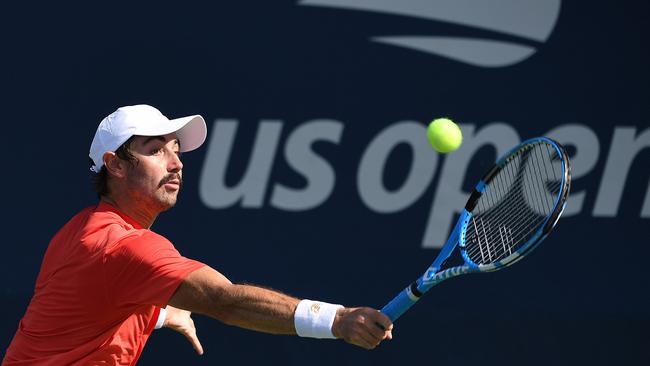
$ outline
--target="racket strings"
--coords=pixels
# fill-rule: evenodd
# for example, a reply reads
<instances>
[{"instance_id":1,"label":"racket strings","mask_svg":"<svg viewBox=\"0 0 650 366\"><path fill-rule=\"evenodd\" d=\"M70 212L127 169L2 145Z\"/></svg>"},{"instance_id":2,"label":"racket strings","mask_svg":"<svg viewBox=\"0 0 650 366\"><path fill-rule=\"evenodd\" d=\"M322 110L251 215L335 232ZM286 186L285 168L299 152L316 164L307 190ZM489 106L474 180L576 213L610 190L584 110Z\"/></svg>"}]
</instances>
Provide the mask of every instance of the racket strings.
<instances>
[{"instance_id":1,"label":"racket strings","mask_svg":"<svg viewBox=\"0 0 650 366\"><path fill-rule=\"evenodd\" d=\"M543 201L537 191L532 199L524 200L523 194L512 194L505 197L509 198L504 205L502 201L500 210L492 210L490 214L477 219L478 224L474 224L474 234L481 240L477 240L477 247L469 251L470 255L481 254L481 262L486 263L492 262L497 258L512 254L513 247L530 231L534 230L539 223L533 219L539 215L527 215L534 220L520 221L516 226L497 226L497 230L491 230L490 225L486 225L486 220L490 223L497 222L503 218L499 217L507 213L513 216L521 216L528 203L534 203L535 211L539 212L549 208L549 203ZM513 167L518 164L509 164L502 175L494 178L490 193L497 192L502 198L504 194L503 185L519 185L526 184L534 186L536 182L531 180L527 175L514 175ZM494 201L501 199L493 194L487 194L480 204L477 216L484 211L486 205L493 207ZM547 179L551 176L547 173L543 174L539 168L534 168L534 174ZM517 236L513 235L513 231L524 234ZM500 216L494 218L494 212L499 212ZM535 151L536 158L540 157L539 151ZM540 217L542 223L545 216ZM550 190L558 190L551 187ZM539 192L539 187L535 188ZM478 230L479 226L483 230ZM493 235L488 235L489 231ZM494 244L500 243L500 246Z\"/></svg>"},{"instance_id":2,"label":"racket strings","mask_svg":"<svg viewBox=\"0 0 650 366\"><path fill-rule=\"evenodd\" d=\"M479 224L475 225L474 232L477 238L478 249L470 250L469 251L471 257L475 253L482 253L481 258L481 263L491 263L508 255L512 254L514 248L518 242L538 225L545 218L542 216L526 213L527 207L522 195L511 195L519 199L511 199L501 205L502 210L497 211L493 211L481 217L477 216L476 220ZM494 225L494 223L499 223L506 212L510 215L517 216L524 216L529 218L529 220L521 220L513 224L507 226L503 225ZM476 228L479 226L483 229L479 232ZM539 207L536 211L540 211Z\"/></svg>"},{"instance_id":3,"label":"racket strings","mask_svg":"<svg viewBox=\"0 0 650 366\"><path fill-rule=\"evenodd\" d=\"M468 234L467 246L469 255L475 262L482 263L491 263L503 257L512 253L521 235L517 236L517 233L525 233L532 228L534 228L536 223L534 220L524 221L520 221L514 225L501 225L495 217L487 215L480 217L478 216L473 219L474 230ZM510 212L515 215L521 214L525 207L525 203L513 201L506 206L513 206ZM479 256L474 254L481 254L479 261L474 258ZM472 247L472 242L476 242L476 246ZM473 239L471 234L475 234Z\"/></svg>"},{"instance_id":4,"label":"racket strings","mask_svg":"<svg viewBox=\"0 0 650 366\"><path fill-rule=\"evenodd\" d=\"M498 210L494 210L486 213L480 217L480 220L492 222L502 222L511 216L522 216L526 215L529 219L528 221L522 220L508 226L510 231L514 230L517 232L524 232L527 223L529 225L536 223L535 218L541 218L542 220L546 217L545 213L550 212L552 208L547 200L542 204L539 202L533 210L541 215L532 215L526 212L528 202L523 195L516 195L515 198L506 198L506 203L502 203L502 207ZM552 192L559 192L560 184L558 181L556 184L548 185L546 189ZM493 239L496 237L502 237L503 233L497 232L489 239ZM477 212L476 217L480 216L480 211L484 206L482 203L478 214ZM503 229L500 225L498 228ZM540 214L543 210L544 214ZM520 240L519 236L516 240Z\"/></svg>"},{"instance_id":5,"label":"racket strings","mask_svg":"<svg viewBox=\"0 0 650 366\"><path fill-rule=\"evenodd\" d=\"M544 142L537 142L526 146L508 159L502 168L487 185L472 214L472 218L466 230L465 250L470 260L477 264L487 264L496 262L511 255L532 237L539 227L545 222L546 218L554 209L561 187L562 167L555 149Z\"/></svg>"},{"instance_id":6,"label":"racket strings","mask_svg":"<svg viewBox=\"0 0 650 366\"><path fill-rule=\"evenodd\" d=\"M526 200L522 194L516 195L505 196L505 204L502 200L500 210L486 210L485 208L486 204L489 200L488 207L495 207L495 201L501 200L500 198L494 199L492 195L488 195L485 200L481 200L478 205L478 211L473 215L478 216L482 214L485 215L484 219L500 222L504 220L504 216L518 216L523 214L526 209ZM560 184L557 182L554 184L547 186L547 189L552 192L559 192ZM535 211L549 211L551 208L547 205L543 205L546 207L539 207L539 204ZM514 184L520 184L521 177L515 181ZM495 179L501 179L500 176ZM504 195L501 191L502 198Z\"/></svg>"},{"instance_id":7,"label":"racket strings","mask_svg":"<svg viewBox=\"0 0 650 366\"><path fill-rule=\"evenodd\" d=\"M537 215L529 215L530 219L526 221L522 220L514 224L504 225L495 224L498 218L488 216L484 217L475 217L472 221L473 228L467 233L466 248L471 259L476 263L482 264L492 263L497 260L501 259L515 251L517 245L544 221L545 217ZM521 214L526 210L524 201L516 204L511 212L513 214ZM476 254L481 254L479 262L475 260ZM476 245L472 246L473 239L475 239Z\"/></svg>"}]
</instances>

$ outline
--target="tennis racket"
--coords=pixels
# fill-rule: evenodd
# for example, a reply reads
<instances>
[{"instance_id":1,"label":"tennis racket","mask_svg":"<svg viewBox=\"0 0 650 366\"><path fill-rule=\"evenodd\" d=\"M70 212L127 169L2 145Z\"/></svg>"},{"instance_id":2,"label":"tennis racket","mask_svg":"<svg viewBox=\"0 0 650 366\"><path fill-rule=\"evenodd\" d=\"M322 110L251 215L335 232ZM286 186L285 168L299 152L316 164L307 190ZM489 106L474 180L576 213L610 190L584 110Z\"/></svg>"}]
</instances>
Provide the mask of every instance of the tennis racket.
<instances>
[{"instance_id":1,"label":"tennis racket","mask_svg":"<svg viewBox=\"0 0 650 366\"><path fill-rule=\"evenodd\" d=\"M474 188L451 234L435 260L422 276L412 283L380 310L394 322L430 289L443 281L463 274L495 271L514 264L532 251L552 230L563 212L569 192L571 179L569 158L563 146L550 138L539 137L524 141L499 159ZM464 264L444 267L446 261L457 247Z\"/></svg>"}]
</instances>

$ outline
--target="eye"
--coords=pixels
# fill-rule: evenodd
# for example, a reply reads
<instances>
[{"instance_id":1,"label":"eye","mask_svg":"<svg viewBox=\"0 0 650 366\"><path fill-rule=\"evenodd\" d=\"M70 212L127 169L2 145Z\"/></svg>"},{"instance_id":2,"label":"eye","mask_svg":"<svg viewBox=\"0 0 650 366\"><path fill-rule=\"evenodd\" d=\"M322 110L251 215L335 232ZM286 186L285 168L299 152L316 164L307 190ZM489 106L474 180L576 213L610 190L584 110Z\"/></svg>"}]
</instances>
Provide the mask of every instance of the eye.
<instances>
[{"instance_id":1,"label":"eye","mask_svg":"<svg viewBox=\"0 0 650 366\"><path fill-rule=\"evenodd\" d=\"M157 155L162 153L163 149L164 148L158 147L151 149L151 155Z\"/></svg>"}]
</instances>

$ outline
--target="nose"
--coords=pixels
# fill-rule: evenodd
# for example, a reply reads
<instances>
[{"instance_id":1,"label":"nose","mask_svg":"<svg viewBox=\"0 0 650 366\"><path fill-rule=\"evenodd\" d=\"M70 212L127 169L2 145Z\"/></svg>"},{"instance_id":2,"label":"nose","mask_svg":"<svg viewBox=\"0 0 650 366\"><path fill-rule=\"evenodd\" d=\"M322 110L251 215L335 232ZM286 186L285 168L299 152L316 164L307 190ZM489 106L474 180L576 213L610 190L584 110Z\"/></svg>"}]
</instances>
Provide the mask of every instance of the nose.
<instances>
[{"instance_id":1,"label":"nose","mask_svg":"<svg viewBox=\"0 0 650 366\"><path fill-rule=\"evenodd\" d=\"M170 155L172 156L169 163L168 167L168 171L173 172L178 172L183 169L183 164L178 154L172 152Z\"/></svg>"}]
</instances>

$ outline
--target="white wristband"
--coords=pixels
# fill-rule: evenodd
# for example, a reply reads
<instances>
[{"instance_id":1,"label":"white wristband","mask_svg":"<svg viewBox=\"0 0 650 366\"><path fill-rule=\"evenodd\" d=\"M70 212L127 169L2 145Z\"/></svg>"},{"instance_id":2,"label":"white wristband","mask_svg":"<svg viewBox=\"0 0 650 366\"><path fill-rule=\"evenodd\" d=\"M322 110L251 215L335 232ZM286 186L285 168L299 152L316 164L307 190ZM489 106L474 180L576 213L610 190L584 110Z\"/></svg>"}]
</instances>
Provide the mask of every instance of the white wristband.
<instances>
[{"instance_id":1,"label":"white wristband","mask_svg":"<svg viewBox=\"0 0 650 366\"><path fill-rule=\"evenodd\" d=\"M309 300L305 300L300 301L294 313L294 321L296 332L300 337L323 338L336 338L332 333L332 326L338 309L344 307L341 305Z\"/></svg>"},{"instance_id":2,"label":"white wristband","mask_svg":"<svg viewBox=\"0 0 650 366\"><path fill-rule=\"evenodd\" d=\"M166 319L167 309L165 308L160 308L160 310L156 324L154 329L158 329L162 328Z\"/></svg>"}]
</instances>

